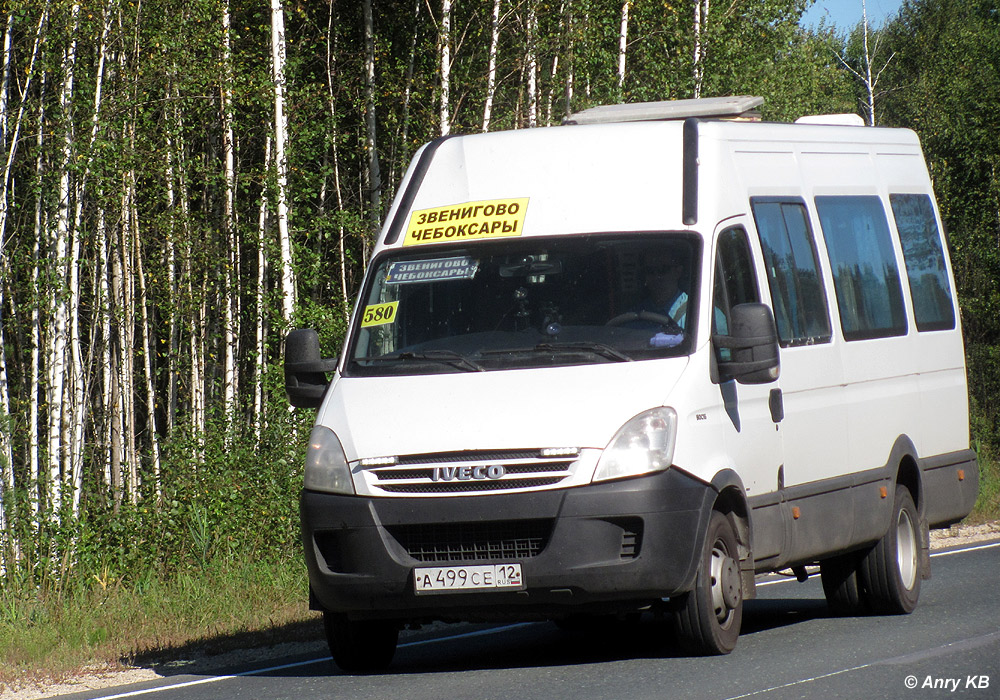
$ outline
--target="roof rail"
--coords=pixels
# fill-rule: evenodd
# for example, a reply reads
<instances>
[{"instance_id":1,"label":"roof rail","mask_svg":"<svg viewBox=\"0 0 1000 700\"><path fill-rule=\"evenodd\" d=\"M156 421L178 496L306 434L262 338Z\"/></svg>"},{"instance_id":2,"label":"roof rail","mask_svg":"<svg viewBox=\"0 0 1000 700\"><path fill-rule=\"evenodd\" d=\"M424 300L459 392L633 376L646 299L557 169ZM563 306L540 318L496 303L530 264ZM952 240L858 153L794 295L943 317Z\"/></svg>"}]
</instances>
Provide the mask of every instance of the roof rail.
<instances>
[{"instance_id":1,"label":"roof rail","mask_svg":"<svg viewBox=\"0 0 1000 700\"><path fill-rule=\"evenodd\" d=\"M754 96L731 96L641 103L637 103L597 106L570 115L563 120L564 125L643 121L660 121L683 120L689 118L714 118L737 119L760 121L760 115L757 109L763 102L763 98Z\"/></svg>"}]
</instances>

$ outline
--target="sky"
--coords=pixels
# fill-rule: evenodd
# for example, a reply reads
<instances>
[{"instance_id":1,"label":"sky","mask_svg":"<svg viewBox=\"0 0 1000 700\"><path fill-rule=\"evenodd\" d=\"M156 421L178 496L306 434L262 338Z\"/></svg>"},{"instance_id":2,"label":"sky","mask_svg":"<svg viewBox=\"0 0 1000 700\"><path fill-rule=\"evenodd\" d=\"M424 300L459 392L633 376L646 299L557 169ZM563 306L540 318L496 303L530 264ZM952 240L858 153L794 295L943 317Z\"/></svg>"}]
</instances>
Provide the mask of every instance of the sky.
<instances>
[{"instance_id":1,"label":"sky","mask_svg":"<svg viewBox=\"0 0 1000 700\"><path fill-rule=\"evenodd\" d=\"M803 15L800 24L805 27L816 26L821 18L825 18L827 23L835 25L838 31L844 32L849 31L862 20L862 0L817 0ZM869 25L873 27L881 27L889 17L895 16L901 4L901 0L864 0L867 10Z\"/></svg>"}]
</instances>

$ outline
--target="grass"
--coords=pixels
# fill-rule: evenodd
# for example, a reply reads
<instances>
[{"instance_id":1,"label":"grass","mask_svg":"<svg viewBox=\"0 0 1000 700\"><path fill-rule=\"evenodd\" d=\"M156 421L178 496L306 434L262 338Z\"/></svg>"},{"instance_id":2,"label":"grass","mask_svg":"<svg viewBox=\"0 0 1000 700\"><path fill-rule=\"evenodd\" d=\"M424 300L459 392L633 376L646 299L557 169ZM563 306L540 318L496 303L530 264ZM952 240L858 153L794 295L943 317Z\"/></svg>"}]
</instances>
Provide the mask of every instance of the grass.
<instances>
[{"instance_id":1,"label":"grass","mask_svg":"<svg viewBox=\"0 0 1000 700\"><path fill-rule=\"evenodd\" d=\"M62 593L30 589L7 581L0 591L0 688L19 685L29 678L58 680L87 667L113 668L148 655L169 655L170 650L210 645L214 654L225 649L227 639L234 646L252 646L255 642L272 643L301 638L301 622L317 617L307 609L307 587L305 569L300 558L254 563L216 559L204 567L182 571L166 580L148 577L129 584L96 574L87 582L78 582ZM287 630L288 640L274 631Z\"/></svg>"},{"instance_id":2,"label":"grass","mask_svg":"<svg viewBox=\"0 0 1000 700\"><path fill-rule=\"evenodd\" d=\"M980 479L979 488L979 493L975 507L967 522L980 523L1000 520L1000 463L980 449L979 454Z\"/></svg>"}]
</instances>

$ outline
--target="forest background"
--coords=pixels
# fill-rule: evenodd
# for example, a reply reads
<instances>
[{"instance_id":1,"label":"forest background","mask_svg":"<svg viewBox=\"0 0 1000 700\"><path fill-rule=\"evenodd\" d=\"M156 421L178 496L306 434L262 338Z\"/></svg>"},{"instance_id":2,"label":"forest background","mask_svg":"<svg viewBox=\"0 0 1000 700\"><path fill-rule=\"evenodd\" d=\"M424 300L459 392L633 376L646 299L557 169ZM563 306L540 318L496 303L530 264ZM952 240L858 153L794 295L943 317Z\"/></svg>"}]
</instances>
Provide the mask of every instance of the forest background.
<instances>
[{"instance_id":1,"label":"forest background","mask_svg":"<svg viewBox=\"0 0 1000 700\"><path fill-rule=\"evenodd\" d=\"M966 339L975 447L983 473L978 518L1000 515L996 456L1000 451L1000 138L1000 14L994 0L905 0L898 15L879 29L802 28L798 20L812 0L324 0L231 5L229 0L3 0L0 131L0 655L11 669L66 637L85 653L129 654L204 634L260 627L301 616L306 596L296 512L308 411L289 412L283 389L282 338L295 325L319 328L326 354L336 353L377 229L409 160L420 144L442 134L556 126L566 114L599 104L742 94L762 95L764 119L786 121L804 114L858 112L871 124L913 128L922 138L949 237ZM248 599L242 612L212 606L226 599ZM115 607L124 598L151 603ZM153 633L141 619L157 615Z\"/></svg>"}]
</instances>

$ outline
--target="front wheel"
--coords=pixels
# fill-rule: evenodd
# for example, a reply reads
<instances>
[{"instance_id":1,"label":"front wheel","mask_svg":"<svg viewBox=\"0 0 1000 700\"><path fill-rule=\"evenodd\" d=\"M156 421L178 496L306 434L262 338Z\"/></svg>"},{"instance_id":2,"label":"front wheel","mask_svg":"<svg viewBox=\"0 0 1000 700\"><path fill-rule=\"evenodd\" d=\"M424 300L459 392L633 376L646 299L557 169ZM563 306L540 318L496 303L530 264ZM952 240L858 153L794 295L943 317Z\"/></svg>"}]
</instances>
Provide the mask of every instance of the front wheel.
<instances>
[{"instance_id":1,"label":"front wheel","mask_svg":"<svg viewBox=\"0 0 1000 700\"><path fill-rule=\"evenodd\" d=\"M858 570L860 581L867 595L868 603L875 612L891 614L908 614L915 608L919 597L921 578L921 545L924 525L920 518L908 488L897 484L892 518L887 532L862 560Z\"/></svg>"},{"instance_id":2,"label":"front wheel","mask_svg":"<svg viewBox=\"0 0 1000 700\"><path fill-rule=\"evenodd\" d=\"M710 518L705 547L693 590L681 596L675 616L676 631L681 642L692 651L703 654L728 654L735 648L741 627L743 601L736 530L731 517L714 510Z\"/></svg>"},{"instance_id":3,"label":"front wheel","mask_svg":"<svg viewBox=\"0 0 1000 700\"><path fill-rule=\"evenodd\" d=\"M324 612L324 625L328 643L334 662L344 671L350 673L369 673L383 670L390 665L396 649L399 630L397 625L390 621L376 620L364 621L352 620L339 613Z\"/></svg>"}]
</instances>

